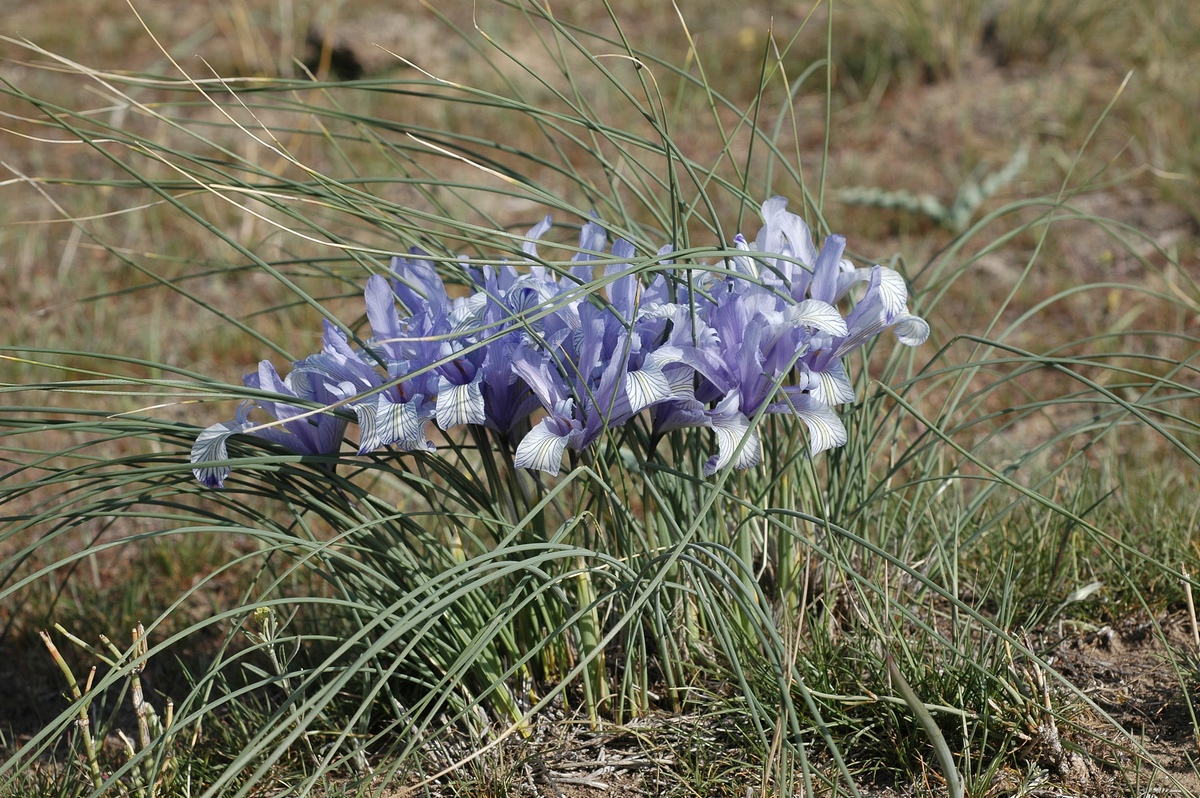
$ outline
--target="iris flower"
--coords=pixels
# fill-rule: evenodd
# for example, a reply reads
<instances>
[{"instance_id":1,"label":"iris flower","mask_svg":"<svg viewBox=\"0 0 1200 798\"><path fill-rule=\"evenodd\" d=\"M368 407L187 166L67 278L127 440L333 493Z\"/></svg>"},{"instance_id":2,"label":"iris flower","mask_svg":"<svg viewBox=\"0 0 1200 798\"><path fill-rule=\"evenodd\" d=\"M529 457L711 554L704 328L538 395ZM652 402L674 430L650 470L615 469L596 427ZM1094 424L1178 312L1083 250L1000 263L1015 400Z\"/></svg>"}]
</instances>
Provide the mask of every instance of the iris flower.
<instances>
[{"instance_id":1,"label":"iris flower","mask_svg":"<svg viewBox=\"0 0 1200 798\"><path fill-rule=\"evenodd\" d=\"M811 454L845 444L847 434L834 408L856 399L843 359L889 328L903 345L917 346L928 338L929 325L908 311L908 292L901 275L883 266L857 268L845 258L846 239L830 234L817 249L810 228L777 196L761 205L762 226L753 242L738 233L723 270L691 268L689 279L668 279L670 246L658 251L653 272L637 269L635 246L618 238L605 259L608 234L594 217L581 226L578 250L564 271L553 270L539 259L538 244L552 224L548 216L527 232L521 246L526 262L463 267L473 294L451 299L431 257L418 249L392 260L390 274L370 277L364 296L371 335L358 350L338 326L326 320L321 351L298 362L283 380L266 360L243 381L249 387L276 395L244 402L233 420L212 425L199 435L191 453L199 481L220 488L229 473L227 449L229 436L247 432L305 455L332 455L339 450L347 419L319 406L345 405L354 411L359 425L359 454L390 446L401 451L432 451L426 432L430 420L446 431L464 425L486 425L513 447L516 466L557 474L566 451L583 451L609 431L645 413L654 440L670 430L692 427L712 430L717 448L704 465L704 474L756 465L763 455L755 420L766 413L791 413L805 424ZM267 427L250 420L255 409L277 421ZM853 306L844 317L838 304L853 299ZM595 271L601 258L606 260L601 277Z\"/></svg>"},{"instance_id":2,"label":"iris flower","mask_svg":"<svg viewBox=\"0 0 1200 798\"><path fill-rule=\"evenodd\" d=\"M207 487L220 488L230 473L229 465L202 465L228 459L227 440L232 434L249 433L302 455L332 455L337 453L347 424L347 420L328 412L315 412L306 404L258 398L242 403L232 421L214 424L200 433L191 450L191 463L198 464L193 469L196 478ZM282 380L269 360L263 360L255 372L245 375L243 381L246 387L321 405L332 405L354 395L353 387L349 382L335 383L320 372L307 368L297 368ZM257 408L282 424L265 426L250 420L250 413Z\"/></svg>"}]
</instances>

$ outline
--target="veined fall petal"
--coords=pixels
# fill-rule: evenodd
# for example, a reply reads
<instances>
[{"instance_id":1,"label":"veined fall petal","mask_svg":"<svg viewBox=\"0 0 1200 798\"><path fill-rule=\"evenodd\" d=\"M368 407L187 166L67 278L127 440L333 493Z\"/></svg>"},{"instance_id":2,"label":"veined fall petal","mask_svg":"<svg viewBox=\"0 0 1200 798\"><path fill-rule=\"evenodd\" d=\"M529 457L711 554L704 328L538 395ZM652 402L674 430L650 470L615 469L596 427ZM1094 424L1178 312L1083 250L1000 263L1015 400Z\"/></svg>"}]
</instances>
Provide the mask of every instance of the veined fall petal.
<instances>
[{"instance_id":1,"label":"veined fall petal","mask_svg":"<svg viewBox=\"0 0 1200 798\"><path fill-rule=\"evenodd\" d=\"M803 421L809 433L809 446L810 454L815 455L825 450L842 446L848 441L846 430L837 413L828 405L808 394L790 398L789 409Z\"/></svg>"},{"instance_id":2,"label":"veined fall petal","mask_svg":"<svg viewBox=\"0 0 1200 798\"><path fill-rule=\"evenodd\" d=\"M749 418L738 409L738 393L734 391L727 395L713 410L708 412L709 425L717 436L718 452L707 459L703 469L705 476L711 476L726 466L732 463L735 468L744 469L757 465L762 460L762 445L757 429L751 430Z\"/></svg>"},{"instance_id":3,"label":"veined fall petal","mask_svg":"<svg viewBox=\"0 0 1200 798\"><path fill-rule=\"evenodd\" d=\"M227 441L230 436L240 433L252 426L246 417L250 403L243 403L233 421L217 423L208 427L199 434L191 449L190 460L191 464L208 463L228 460ZM198 465L192 469L196 479L209 488L222 488L225 480L231 474L231 468L227 463L217 465Z\"/></svg>"},{"instance_id":4,"label":"veined fall petal","mask_svg":"<svg viewBox=\"0 0 1200 798\"><path fill-rule=\"evenodd\" d=\"M814 299L807 299L788 308L782 315L786 323L795 326L803 326L813 328L832 336L842 337L848 335L848 329L845 320L835 306L827 302Z\"/></svg>"},{"instance_id":5,"label":"veined fall petal","mask_svg":"<svg viewBox=\"0 0 1200 798\"><path fill-rule=\"evenodd\" d=\"M426 439L425 428L427 421L435 415L432 403L426 402L423 394L417 394L408 402L396 403L385 392L374 396L371 401L354 405L360 428L360 438L359 455L365 454L388 445L395 445L403 451L434 451L434 445Z\"/></svg>"},{"instance_id":6,"label":"veined fall petal","mask_svg":"<svg viewBox=\"0 0 1200 798\"><path fill-rule=\"evenodd\" d=\"M810 376L815 381L810 394L819 402L830 407L853 402L856 398L853 387L845 371L843 363L838 360L833 360L822 370L811 372Z\"/></svg>"},{"instance_id":7,"label":"veined fall petal","mask_svg":"<svg viewBox=\"0 0 1200 798\"><path fill-rule=\"evenodd\" d=\"M444 376L439 376L436 410L436 418L438 426L445 431L455 426L467 424L484 424L487 420L482 390L483 369L478 369L471 381L461 384L454 384Z\"/></svg>"},{"instance_id":8,"label":"veined fall petal","mask_svg":"<svg viewBox=\"0 0 1200 798\"><path fill-rule=\"evenodd\" d=\"M583 434L581 425L573 419L574 405L572 400L566 399L559 403L554 409L553 413L543 418L519 443L514 456L514 464L520 468L544 471L552 475L557 475L561 465L562 455L568 446L577 445Z\"/></svg>"},{"instance_id":9,"label":"veined fall petal","mask_svg":"<svg viewBox=\"0 0 1200 798\"><path fill-rule=\"evenodd\" d=\"M895 320L893 330L900 342L907 346L914 347L923 344L928 338L930 334L930 327L924 319L906 312L902 314Z\"/></svg>"}]
</instances>

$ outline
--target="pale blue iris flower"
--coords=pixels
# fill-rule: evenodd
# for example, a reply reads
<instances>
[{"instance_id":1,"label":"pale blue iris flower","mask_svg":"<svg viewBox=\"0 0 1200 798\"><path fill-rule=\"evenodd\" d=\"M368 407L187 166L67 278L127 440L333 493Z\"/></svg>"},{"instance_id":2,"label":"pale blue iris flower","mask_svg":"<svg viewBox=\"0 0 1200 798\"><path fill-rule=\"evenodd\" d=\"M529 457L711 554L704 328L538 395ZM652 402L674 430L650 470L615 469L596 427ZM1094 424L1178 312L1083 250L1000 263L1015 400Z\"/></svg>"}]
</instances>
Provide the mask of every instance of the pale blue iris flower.
<instances>
[{"instance_id":1,"label":"pale blue iris flower","mask_svg":"<svg viewBox=\"0 0 1200 798\"><path fill-rule=\"evenodd\" d=\"M298 367L282 380L269 360L260 363L257 371L244 376L243 381L246 387L304 401L297 403L261 398L245 401L239 408L233 421L214 424L200 433L191 450L191 460L196 478L207 487L221 488L230 473L229 465L216 462L228 460L227 439L235 433L249 433L302 455L330 456L338 452L347 424L345 418L303 404L334 405L354 395L354 388L349 382L335 383L320 372ZM280 423L269 426L251 420L250 413L257 409Z\"/></svg>"},{"instance_id":2,"label":"pale blue iris flower","mask_svg":"<svg viewBox=\"0 0 1200 798\"><path fill-rule=\"evenodd\" d=\"M558 474L566 452L584 452L604 434L645 413L654 441L670 430L692 427L711 429L717 447L703 468L708 476L728 466L748 469L762 460L756 420L765 413L791 413L804 422L812 455L846 443L846 431L834 408L856 399L844 358L889 328L903 345L918 346L930 335L927 322L909 312L907 287L899 273L885 267L856 268L844 258L845 238L832 234L817 249L810 228L774 196L761 206L763 225L752 244L739 233L723 270L692 267L688 281L665 247L656 254L653 272L634 268L639 256L630 242L617 239L606 257L607 233L595 218L582 225L577 252L561 273L538 261L537 243L552 224L548 216L527 233L521 246L528 262L463 268L473 294L451 299L434 262L420 250L392 259L390 276L372 275L364 293L371 334L360 351L334 323L326 322L321 351L298 362L284 380L267 361L245 379L246 386L280 396L243 402L234 419L204 429L191 451L196 477L207 486L220 487L229 473L227 439L247 432L303 455L331 456L339 451L348 420L334 409L345 405L358 418L360 455L379 450L432 451L426 428L431 420L444 432L465 425L487 426L513 447L516 466ZM268 427L250 420L255 408L277 421ZM855 305L844 317L837 305L850 296ZM593 273L600 258L606 259L602 278Z\"/></svg>"}]
</instances>

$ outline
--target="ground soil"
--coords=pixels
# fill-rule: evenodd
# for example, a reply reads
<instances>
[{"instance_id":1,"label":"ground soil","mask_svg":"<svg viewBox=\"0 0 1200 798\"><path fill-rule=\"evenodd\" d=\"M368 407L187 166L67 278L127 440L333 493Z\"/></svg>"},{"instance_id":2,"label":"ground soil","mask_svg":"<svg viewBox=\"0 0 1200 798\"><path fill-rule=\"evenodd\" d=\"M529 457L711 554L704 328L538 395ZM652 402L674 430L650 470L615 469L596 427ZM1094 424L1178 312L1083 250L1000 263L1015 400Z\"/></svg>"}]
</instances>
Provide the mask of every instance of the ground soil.
<instances>
[{"instance_id":1,"label":"ground soil","mask_svg":"<svg viewBox=\"0 0 1200 798\"><path fill-rule=\"evenodd\" d=\"M1190 618L1183 612L1151 619L1138 615L1110 625L1066 635L1051 650L1050 665L1097 706L1093 729L1101 737L1112 739L1118 737L1101 713L1119 725L1131 743L1135 741L1150 754L1161 773L1141 772L1136 784L1127 785L1128 794L1161 794L1200 795L1200 782L1195 765L1200 746L1194 715L1199 694L1197 650ZM1136 772L1131 767L1124 775L1131 776Z\"/></svg>"},{"instance_id":2,"label":"ground soil","mask_svg":"<svg viewBox=\"0 0 1200 798\"><path fill-rule=\"evenodd\" d=\"M1200 778L1196 771L1198 741L1192 708L1200 697L1200 667L1190 619L1185 611L1150 618L1139 614L1105 626L1068 620L1028 633L1028 642L1054 671L1040 676L1031 662L1018 663L1015 671L1029 675L1027 687L1036 703L1041 693L1056 712L1033 712L1016 752L977 795L987 798L1064 798L1120 798L1126 796L1200 796ZM544 719L532 740L511 740L503 751L487 756L487 776L471 783L472 789L492 789L502 783L507 794L546 798L580 798L607 795L652 796L689 794L735 796L762 794L762 763L747 763L739 770L726 730L711 718L656 714L622 725L606 724L598 730L560 717ZM944 782L873 787L867 782L858 785L864 796L887 798L945 794ZM460 795L466 784L459 780L432 786L446 795ZM724 771L710 782L701 774L706 764Z\"/></svg>"}]
</instances>

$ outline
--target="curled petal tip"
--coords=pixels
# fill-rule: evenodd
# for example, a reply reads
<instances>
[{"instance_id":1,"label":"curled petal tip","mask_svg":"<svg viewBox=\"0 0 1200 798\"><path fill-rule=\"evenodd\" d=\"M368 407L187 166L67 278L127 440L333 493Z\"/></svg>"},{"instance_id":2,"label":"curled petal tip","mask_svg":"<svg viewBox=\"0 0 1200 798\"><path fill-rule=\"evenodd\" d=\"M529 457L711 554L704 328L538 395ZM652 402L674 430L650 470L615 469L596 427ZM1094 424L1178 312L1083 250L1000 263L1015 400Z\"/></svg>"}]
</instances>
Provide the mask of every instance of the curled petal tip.
<instances>
[{"instance_id":1,"label":"curled petal tip","mask_svg":"<svg viewBox=\"0 0 1200 798\"><path fill-rule=\"evenodd\" d=\"M908 346L919 346L927 340L930 334L930 328L928 324L923 318L913 315L906 314L899 319L894 328L894 332L901 343Z\"/></svg>"},{"instance_id":2,"label":"curled petal tip","mask_svg":"<svg viewBox=\"0 0 1200 798\"><path fill-rule=\"evenodd\" d=\"M227 441L229 437L242 431L250 426L246 421L235 420L211 425L199 434L191 450L190 459L191 464L204 464L228 460ZM231 467L226 464L213 465L209 464L194 467L193 472L197 480L207 487L216 489L223 488L225 479L231 474Z\"/></svg>"}]
</instances>

